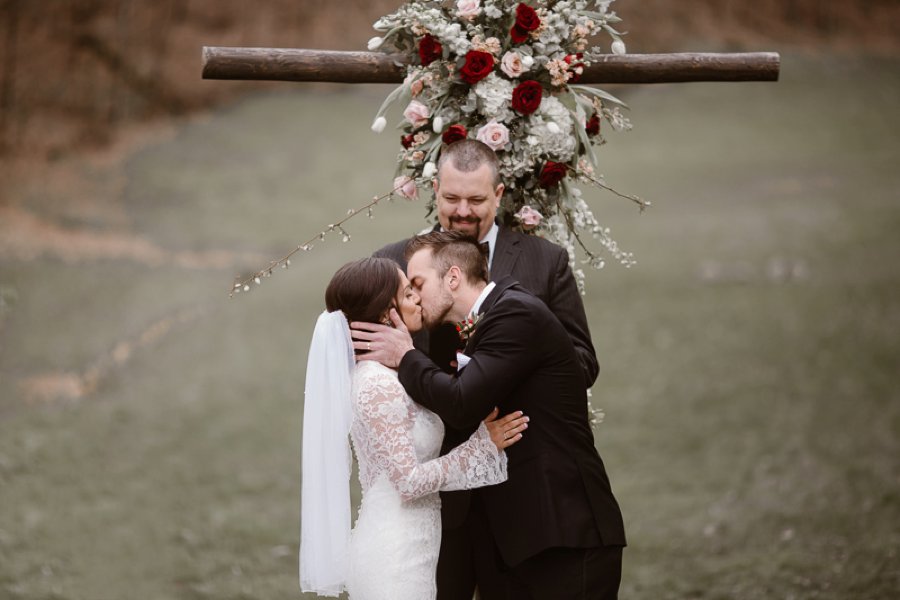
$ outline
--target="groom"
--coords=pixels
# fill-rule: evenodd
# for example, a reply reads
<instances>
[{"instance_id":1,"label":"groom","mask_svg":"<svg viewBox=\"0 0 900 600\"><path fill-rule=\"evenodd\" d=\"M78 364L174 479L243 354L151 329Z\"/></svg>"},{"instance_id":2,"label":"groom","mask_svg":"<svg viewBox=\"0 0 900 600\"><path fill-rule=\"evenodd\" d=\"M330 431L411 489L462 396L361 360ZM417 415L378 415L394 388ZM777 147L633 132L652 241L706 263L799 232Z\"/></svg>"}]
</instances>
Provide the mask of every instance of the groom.
<instances>
[{"instance_id":1,"label":"groom","mask_svg":"<svg viewBox=\"0 0 900 600\"><path fill-rule=\"evenodd\" d=\"M625 528L589 425L584 380L575 347L565 328L541 301L508 277L488 284L485 252L474 239L459 232L435 232L411 239L407 252L409 282L420 296L426 327L470 319L475 323L469 327L461 370L455 376L444 372L414 346L399 317L392 315L396 329L377 324L351 323L356 349L373 349L366 357L399 369L400 380L412 398L439 415L453 428L470 431L498 405L502 414L520 409L531 418L524 439L507 450L509 479L506 483L474 491L464 526L473 540L474 562L481 599L617 598Z\"/></svg>"}]
</instances>

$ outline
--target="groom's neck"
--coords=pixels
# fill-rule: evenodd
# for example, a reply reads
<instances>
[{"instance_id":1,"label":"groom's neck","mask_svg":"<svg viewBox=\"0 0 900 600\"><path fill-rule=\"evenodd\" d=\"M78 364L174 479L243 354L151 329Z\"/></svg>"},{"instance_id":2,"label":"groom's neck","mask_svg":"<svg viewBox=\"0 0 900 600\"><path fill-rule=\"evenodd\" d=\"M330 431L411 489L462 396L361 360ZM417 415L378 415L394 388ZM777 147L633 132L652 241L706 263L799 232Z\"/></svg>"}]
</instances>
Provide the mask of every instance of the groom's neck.
<instances>
[{"instance_id":1,"label":"groom's neck","mask_svg":"<svg viewBox=\"0 0 900 600\"><path fill-rule=\"evenodd\" d=\"M487 284L480 281L472 285L465 283L461 285L456 296L450 316L452 321L456 322L467 318L475 303Z\"/></svg>"}]
</instances>

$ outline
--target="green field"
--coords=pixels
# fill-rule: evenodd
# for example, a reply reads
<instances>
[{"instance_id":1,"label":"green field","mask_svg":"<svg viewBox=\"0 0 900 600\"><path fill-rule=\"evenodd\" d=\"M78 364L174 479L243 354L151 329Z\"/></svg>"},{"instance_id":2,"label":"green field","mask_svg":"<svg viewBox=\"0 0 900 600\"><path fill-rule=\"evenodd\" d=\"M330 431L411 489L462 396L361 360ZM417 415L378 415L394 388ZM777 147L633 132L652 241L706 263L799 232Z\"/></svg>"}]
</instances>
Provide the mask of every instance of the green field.
<instances>
[{"instance_id":1,"label":"green field","mask_svg":"<svg viewBox=\"0 0 900 600\"><path fill-rule=\"evenodd\" d=\"M596 214L639 265L588 273L586 306L602 369L592 399L606 414L595 435L625 515L629 539L621 594L622 599L888 599L900 589L900 138L900 61L787 56L779 83L669 85L617 90L631 105L632 133L611 135L599 155L608 184L654 202L646 214L608 193L587 193ZM423 206L396 201L349 225L350 243L333 237L249 294L227 298L232 276L263 266L240 256L231 268L114 258L68 262L52 255L0 259L0 597L15 599L261 599L298 597L299 463L306 350L327 280L340 265L423 227ZM122 178L116 196L97 199L123 214L115 227L177 254L221 250L276 258L390 185L398 146L394 133L371 134L370 121L387 88L309 88L285 84L284 91L255 97L177 126L177 134L151 143L112 167L65 158L65 167L95 180ZM43 195L37 186L28 198L29 210L64 227L104 233L112 225L71 216L57 220L68 198ZM28 382L70 378L91 384L81 392L36 394Z\"/></svg>"}]
</instances>

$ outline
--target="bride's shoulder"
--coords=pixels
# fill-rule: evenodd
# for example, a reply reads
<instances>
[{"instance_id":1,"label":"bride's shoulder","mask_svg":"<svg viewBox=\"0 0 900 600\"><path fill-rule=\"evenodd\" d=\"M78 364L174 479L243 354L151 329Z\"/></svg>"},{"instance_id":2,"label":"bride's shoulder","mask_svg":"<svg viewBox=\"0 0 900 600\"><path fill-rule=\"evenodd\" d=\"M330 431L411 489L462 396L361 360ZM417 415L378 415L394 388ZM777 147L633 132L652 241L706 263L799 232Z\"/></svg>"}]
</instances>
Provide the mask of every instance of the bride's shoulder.
<instances>
[{"instance_id":1,"label":"bride's shoulder","mask_svg":"<svg viewBox=\"0 0 900 600\"><path fill-rule=\"evenodd\" d=\"M384 366L378 362L366 360L357 362L354 373L354 382L358 385L363 385L371 383L375 384L379 383L383 384L400 385L397 372Z\"/></svg>"},{"instance_id":2,"label":"bride's shoulder","mask_svg":"<svg viewBox=\"0 0 900 600\"><path fill-rule=\"evenodd\" d=\"M368 360L361 360L356 363L355 372L356 375L365 374L375 374L382 373L390 375L397 379L397 373L393 370L376 361Z\"/></svg>"},{"instance_id":3,"label":"bride's shoulder","mask_svg":"<svg viewBox=\"0 0 900 600\"><path fill-rule=\"evenodd\" d=\"M396 410L404 411L404 407L407 403L407 396L396 372L376 362L370 361L360 361L356 366L354 376L354 395L356 407L396 406Z\"/></svg>"}]
</instances>

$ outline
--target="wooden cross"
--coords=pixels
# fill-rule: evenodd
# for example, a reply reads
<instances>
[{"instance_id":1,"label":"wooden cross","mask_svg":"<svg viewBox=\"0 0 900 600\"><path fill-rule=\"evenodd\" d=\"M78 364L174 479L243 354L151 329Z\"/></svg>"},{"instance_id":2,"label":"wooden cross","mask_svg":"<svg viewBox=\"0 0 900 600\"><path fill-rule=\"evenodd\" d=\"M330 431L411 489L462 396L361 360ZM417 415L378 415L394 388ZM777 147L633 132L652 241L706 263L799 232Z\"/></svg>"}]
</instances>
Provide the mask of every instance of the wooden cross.
<instances>
[{"instance_id":1,"label":"wooden cross","mask_svg":"<svg viewBox=\"0 0 900 600\"><path fill-rule=\"evenodd\" d=\"M389 55L381 53L268 48L204 47L202 78L207 79L353 83L402 83L409 58L400 54ZM649 83L715 81L778 81L781 57L776 53L681 53L677 54L647 54L605 55L593 60L580 76L579 83L593 84L606 83ZM275 266L289 266L292 254L310 248L309 243L299 245L286 256L258 272L234 284L229 294L251 290L251 283L271 274ZM376 197L372 204L350 212L350 217L378 202L381 198ZM339 225L342 221L330 229L343 231Z\"/></svg>"},{"instance_id":2,"label":"wooden cross","mask_svg":"<svg viewBox=\"0 0 900 600\"><path fill-rule=\"evenodd\" d=\"M405 75L404 70L409 58L402 54L390 55L382 53L273 48L204 47L202 78L207 79L234 80L269 80L307 82L366 83L401 83ZM780 55L772 52L749 53L692 53L603 55L583 71L579 84L695 82L704 81L777 81L780 69Z\"/></svg>"}]
</instances>

